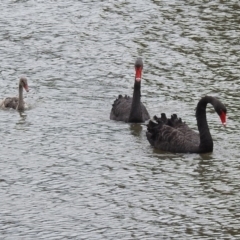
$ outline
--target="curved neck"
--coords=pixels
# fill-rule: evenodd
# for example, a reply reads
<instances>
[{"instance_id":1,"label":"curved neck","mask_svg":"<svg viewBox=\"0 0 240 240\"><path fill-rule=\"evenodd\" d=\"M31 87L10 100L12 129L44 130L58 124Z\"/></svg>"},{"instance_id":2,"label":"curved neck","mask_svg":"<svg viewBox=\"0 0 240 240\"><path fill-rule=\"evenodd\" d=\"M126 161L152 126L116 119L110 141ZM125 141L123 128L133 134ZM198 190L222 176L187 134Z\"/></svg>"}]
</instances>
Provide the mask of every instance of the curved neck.
<instances>
[{"instance_id":1,"label":"curved neck","mask_svg":"<svg viewBox=\"0 0 240 240\"><path fill-rule=\"evenodd\" d=\"M130 111L129 122L143 122L142 117L141 100L140 102L141 94L141 81L137 81L135 80L134 86L134 90L133 95L131 109Z\"/></svg>"},{"instance_id":2,"label":"curved neck","mask_svg":"<svg viewBox=\"0 0 240 240\"><path fill-rule=\"evenodd\" d=\"M21 84L19 84L19 94L18 105L17 109L21 111L22 110L24 110L24 106L23 95L23 88Z\"/></svg>"},{"instance_id":3,"label":"curved neck","mask_svg":"<svg viewBox=\"0 0 240 240\"><path fill-rule=\"evenodd\" d=\"M196 112L196 116L198 128L200 136L200 143L199 148L200 152L202 151L207 152L211 152L213 149L213 142L209 129L206 117L206 108L208 103L209 103L213 104L213 100L212 97L206 96L207 97L203 97L199 102L197 106Z\"/></svg>"}]
</instances>

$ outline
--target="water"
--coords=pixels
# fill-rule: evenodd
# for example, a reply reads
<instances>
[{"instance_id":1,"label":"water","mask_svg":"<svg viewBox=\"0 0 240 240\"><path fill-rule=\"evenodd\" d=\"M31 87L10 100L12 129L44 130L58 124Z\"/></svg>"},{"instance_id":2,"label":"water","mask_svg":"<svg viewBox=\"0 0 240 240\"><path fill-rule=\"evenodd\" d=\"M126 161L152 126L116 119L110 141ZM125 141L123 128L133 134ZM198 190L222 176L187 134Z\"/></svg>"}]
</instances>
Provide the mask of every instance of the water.
<instances>
[{"instance_id":1,"label":"water","mask_svg":"<svg viewBox=\"0 0 240 240\"><path fill-rule=\"evenodd\" d=\"M30 106L23 114L10 110L0 112L1 119L0 204L0 239L164 239L240 239L239 174L239 104L240 6L238 1L158 1L154 0L90 1L70 1L14 0L1 2L0 29L0 58L1 62L0 93L1 98L16 95L18 78L22 75L28 76L30 90L25 99ZM144 59L144 71L142 85L142 99L152 117L162 112L179 114L192 128L196 129L194 110L199 99L206 94L218 97L228 108L227 129L223 128L216 113L209 107L207 115L214 142L214 152L209 154L174 154L162 152L152 149L145 137L146 124L126 124L109 120L111 105L118 94L132 94L134 75L133 63L138 55Z\"/></svg>"}]
</instances>

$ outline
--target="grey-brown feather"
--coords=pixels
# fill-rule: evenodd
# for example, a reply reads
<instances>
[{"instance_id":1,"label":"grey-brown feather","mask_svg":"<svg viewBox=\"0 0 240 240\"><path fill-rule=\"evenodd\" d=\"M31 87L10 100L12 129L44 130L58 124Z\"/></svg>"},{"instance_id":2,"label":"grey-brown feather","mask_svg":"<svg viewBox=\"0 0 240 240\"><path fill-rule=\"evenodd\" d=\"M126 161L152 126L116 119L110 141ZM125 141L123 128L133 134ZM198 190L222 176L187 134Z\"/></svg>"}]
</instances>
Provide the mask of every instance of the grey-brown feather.
<instances>
[{"instance_id":1,"label":"grey-brown feather","mask_svg":"<svg viewBox=\"0 0 240 240\"><path fill-rule=\"evenodd\" d=\"M28 86L27 79L25 77L21 77L19 81L19 86L18 91L19 89L19 93L18 97L8 97L3 100L0 104L0 107L3 108L10 108L15 109L20 111L24 110L26 106L23 100L23 89L24 87L27 92L28 90Z\"/></svg>"},{"instance_id":2,"label":"grey-brown feather","mask_svg":"<svg viewBox=\"0 0 240 240\"><path fill-rule=\"evenodd\" d=\"M6 99L5 97L3 104L5 108L10 108L17 109L19 101L18 97L7 97Z\"/></svg>"}]
</instances>

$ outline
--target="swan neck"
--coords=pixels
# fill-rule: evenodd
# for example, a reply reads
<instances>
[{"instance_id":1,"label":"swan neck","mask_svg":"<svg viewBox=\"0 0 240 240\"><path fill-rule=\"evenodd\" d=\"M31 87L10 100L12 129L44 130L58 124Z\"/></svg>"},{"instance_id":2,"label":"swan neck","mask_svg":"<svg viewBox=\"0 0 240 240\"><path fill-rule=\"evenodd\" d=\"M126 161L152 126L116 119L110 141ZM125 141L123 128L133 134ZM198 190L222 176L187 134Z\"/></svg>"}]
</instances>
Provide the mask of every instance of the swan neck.
<instances>
[{"instance_id":1,"label":"swan neck","mask_svg":"<svg viewBox=\"0 0 240 240\"><path fill-rule=\"evenodd\" d=\"M18 108L16 109L20 110L24 110L24 106L23 95L23 87L20 83L19 86L19 95L18 104Z\"/></svg>"},{"instance_id":2,"label":"swan neck","mask_svg":"<svg viewBox=\"0 0 240 240\"><path fill-rule=\"evenodd\" d=\"M143 122L142 117L141 100L140 102L141 96L141 82L135 81L134 86L133 96L132 101L131 109L130 111L129 122Z\"/></svg>"},{"instance_id":3,"label":"swan neck","mask_svg":"<svg viewBox=\"0 0 240 240\"><path fill-rule=\"evenodd\" d=\"M200 152L202 151L207 152L211 152L213 149L213 142L211 134L209 130L209 129L206 116L206 108L208 103L211 103L212 105L212 98L210 97L203 97L199 102L197 106L196 113L197 124L200 136L200 144L199 149L200 147Z\"/></svg>"}]
</instances>

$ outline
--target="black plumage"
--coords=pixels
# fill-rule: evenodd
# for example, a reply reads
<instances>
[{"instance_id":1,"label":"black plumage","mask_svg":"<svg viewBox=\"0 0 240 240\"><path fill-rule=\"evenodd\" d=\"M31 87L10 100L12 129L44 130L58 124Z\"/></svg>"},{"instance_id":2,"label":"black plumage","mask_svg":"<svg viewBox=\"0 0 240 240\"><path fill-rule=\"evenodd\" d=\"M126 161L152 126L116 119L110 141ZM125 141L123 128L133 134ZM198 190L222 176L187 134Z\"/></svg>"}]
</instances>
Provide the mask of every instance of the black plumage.
<instances>
[{"instance_id":1,"label":"black plumage","mask_svg":"<svg viewBox=\"0 0 240 240\"><path fill-rule=\"evenodd\" d=\"M182 122L181 118L178 118L176 114L173 115L168 119L165 114L162 114L160 118L154 117L155 122L151 120L147 126L147 131L146 135L149 142L152 146L158 149L165 151L183 153L204 153L213 151L213 141L209 129L206 117L206 107L208 103L212 104L215 110L220 117L223 124L226 125L226 107L217 99L213 97L209 96L204 96L198 103L196 110L196 116L199 133L196 132L189 128L186 123Z\"/></svg>"},{"instance_id":2,"label":"black plumage","mask_svg":"<svg viewBox=\"0 0 240 240\"><path fill-rule=\"evenodd\" d=\"M135 63L135 70L136 70L134 86L133 97L119 95L117 99L114 101L110 115L110 119L112 120L137 123L144 122L150 118L149 114L146 108L141 101L141 78L143 66L142 58L138 58Z\"/></svg>"}]
</instances>

